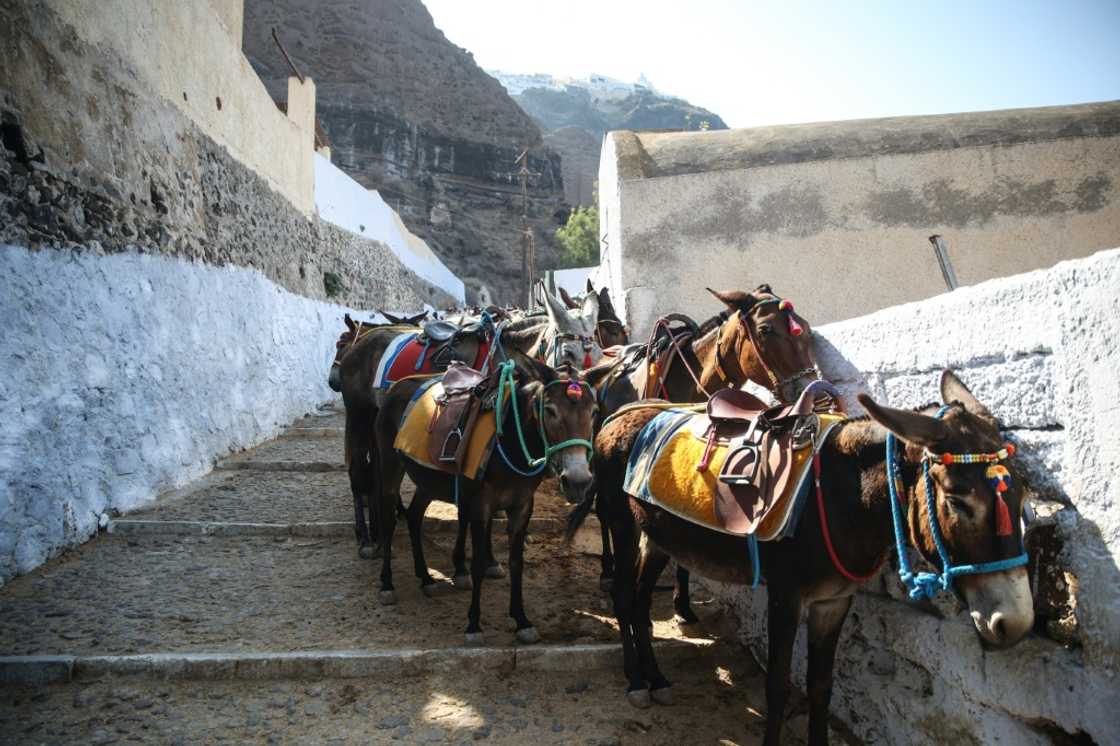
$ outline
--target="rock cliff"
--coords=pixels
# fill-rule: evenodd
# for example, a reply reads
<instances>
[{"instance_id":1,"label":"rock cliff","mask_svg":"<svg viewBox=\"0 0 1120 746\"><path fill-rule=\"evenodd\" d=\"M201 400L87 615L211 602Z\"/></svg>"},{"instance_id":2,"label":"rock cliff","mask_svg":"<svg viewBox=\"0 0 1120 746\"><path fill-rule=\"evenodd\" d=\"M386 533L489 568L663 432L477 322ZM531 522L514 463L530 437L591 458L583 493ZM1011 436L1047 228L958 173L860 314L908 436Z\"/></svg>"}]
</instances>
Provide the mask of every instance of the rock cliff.
<instances>
[{"instance_id":1,"label":"rock cliff","mask_svg":"<svg viewBox=\"0 0 1120 746\"><path fill-rule=\"evenodd\" d=\"M530 115L545 133L545 144L561 155L567 200L573 204L591 204L603 135L609 130L669 130L726 129L726 125L718 115L680 99L657 91L644 77L637 84L629 84L599 74L583 79L561 78L540 74L525 75L488 71L498 79L521 108Z\"/></svg>"},{"instance_id":2,"label":"rock cliff","mask_svg":"<svg viewBox=\"0 0 1120 746\"><path fill-rule=\"evenodd\" d=\"M560 156L544 147L539 126L512 101L501 85L478 67L471 54L448 41L419 0L370 0L358 4L344 0L246 0L243 50L276 100L284 101L289 68L271 37L274 26L298 68L316 81L318 117L330 141L333 161L363 185L378 190L414 233L423 238L466 283L469 301L484 284L498 301L515 300L521 268L520 227L521 201L515 161L524 148L530 148L530 220L536 235L538 266L549 266L554 255L553 234L565 214Z\"/></svg>"}]
</instances>

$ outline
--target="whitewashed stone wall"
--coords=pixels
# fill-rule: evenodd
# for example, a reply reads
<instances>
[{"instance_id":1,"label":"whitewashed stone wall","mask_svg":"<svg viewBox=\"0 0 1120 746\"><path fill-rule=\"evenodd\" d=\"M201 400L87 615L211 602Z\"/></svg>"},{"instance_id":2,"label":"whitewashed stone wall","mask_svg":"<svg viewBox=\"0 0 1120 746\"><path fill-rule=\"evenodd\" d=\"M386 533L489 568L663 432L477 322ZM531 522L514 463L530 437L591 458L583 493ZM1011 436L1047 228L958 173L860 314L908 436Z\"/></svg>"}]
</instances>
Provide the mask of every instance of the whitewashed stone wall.
<instances>
[{"instance_id":1,"label":"whitewashed stone wall","mask_svg":"<svg viewBox=\"0 0 1120 746\"><path fill-rule=\"evenodd\" d=\"M107 256L58 250L33 251L0 244L0 496L0 582L40 564L65 547L84 541L96 532L103 513L132 510L160 493L208 472L217 456L252 446L276 434L282 426L335 396L325 383L345 308L291 294L253 270L130 253Z\"/></svg>"},{"instance_id":2,"label":"whitewashed stone wall","mask_svg":"<svg viewBox=\"0 0 1120 746\"><path fill-rule=\"evenodd\" d=\"M994 281L816 329L819 361L827 376L849 394L862 390L894 406L918 406L938 399L937 378L944 366L954 368L1020 444L1033 487L1047 497L1070 503L1053 517L1061 550L1057 561L1075 587L1076 630L1066 648L1045 637L1032 637L1010 651L983 652L968 615L951 603L939 605L943 619L905 603L891 566L856 599L838 655L833 712L868 742L899 744L989 743L1046 744L1057 733L1086 734L1099 743L1117 743L1120 730L1120 466L1120 249L1043 270ZM716 593L739 613L742 639L765 661L765 593L720 586ZM804 628L794 657L797 682L804 686Z\"/></svg>"}]
</instances>

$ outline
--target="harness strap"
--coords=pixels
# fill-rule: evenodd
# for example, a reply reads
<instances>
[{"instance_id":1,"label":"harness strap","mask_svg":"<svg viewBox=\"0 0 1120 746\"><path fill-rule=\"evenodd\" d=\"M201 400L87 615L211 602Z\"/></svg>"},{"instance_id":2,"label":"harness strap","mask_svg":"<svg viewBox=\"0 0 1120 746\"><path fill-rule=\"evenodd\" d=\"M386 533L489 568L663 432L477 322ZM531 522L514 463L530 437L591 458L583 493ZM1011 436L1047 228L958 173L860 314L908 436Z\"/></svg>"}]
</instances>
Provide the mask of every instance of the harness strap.
<instances>
[{"instance_id":1,"label":"harness strap","mask_svg":"<svg viewBox=\"0 0 1120 746\"><path fill-rule=\"evenodd\" d=\"M829 529L821 484L821 461L819 451L813 454L813 463L816 498L822 534L827 552L834 567L840 574L848 580L855 583L861 583L871 578L879 572L886 560L885 554L868 574L861 575L855 574L847 569L840 559L832 543Z\"/></svg>"}]
</instances>

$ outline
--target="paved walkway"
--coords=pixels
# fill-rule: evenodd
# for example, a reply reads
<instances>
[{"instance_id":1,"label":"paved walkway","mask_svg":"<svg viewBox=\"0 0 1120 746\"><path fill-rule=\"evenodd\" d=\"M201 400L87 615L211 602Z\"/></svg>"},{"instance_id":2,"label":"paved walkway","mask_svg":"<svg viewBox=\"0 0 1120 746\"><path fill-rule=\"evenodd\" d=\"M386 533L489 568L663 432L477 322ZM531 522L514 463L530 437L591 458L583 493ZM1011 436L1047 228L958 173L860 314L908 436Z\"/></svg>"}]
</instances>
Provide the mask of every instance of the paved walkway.
<instances>
[{"instance_id":1,"label":"paved walkway","mask_svg":"<svg viewBox=\"0 0 1120 746\"><path fill-rule=\"evenodd\" d=\"M714 607L699 606L703 623L687 630L673 622L669 594L657 594L654 624L667 674L675 681L676 706L637 711L625 704L616 631L607 598L598 589L596 560L559 540L566 507L550 482L541 487L526 555L526 607L544 641L536 646L517 646L508 616L508 579L488 580L483 593L484 647L462 647L469 596L445 583L434 597L425 597L412 576L407 531L399 524L395 545L398 604L387 608L376 601L378 561L359 560L353 536L351 499L342 462L342 414L332 409L293 424L281 437L221 462L213 473L144 510L114 521L111 531L0 589L0 743L183 742L406 743L757 743L761 737L763 675L743 651L730 642L730 622ZM437 578L448 578L455 508L436 503L426 519L426 555ZM799 743L804 716L791 719L790 742ZM495 531L496 554L505 556L505 535Z\"/></svg>"}]
</instances>

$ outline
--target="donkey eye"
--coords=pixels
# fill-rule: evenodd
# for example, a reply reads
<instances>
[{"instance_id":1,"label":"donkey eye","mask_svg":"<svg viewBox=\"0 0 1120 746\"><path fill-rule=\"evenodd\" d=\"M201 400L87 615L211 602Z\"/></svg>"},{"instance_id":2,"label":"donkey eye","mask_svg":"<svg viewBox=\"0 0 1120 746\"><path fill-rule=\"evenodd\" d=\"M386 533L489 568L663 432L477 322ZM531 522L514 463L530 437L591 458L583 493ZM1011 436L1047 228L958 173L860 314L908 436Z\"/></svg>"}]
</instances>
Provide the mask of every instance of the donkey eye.
<instances>
[{"instance_id":1,"label":"donkey eye","mask_svg":"<svg viewBox=\"0 0 1120 746\"><path fill-rule=\"evenodd\" d=\"M946 496L950 506L955 512L959 512L970 518L972 517L973 511L971 507L963 496L955 494L947 494Z\"/></svg>"},{"instance_id":2,"label":"donkey eye","mask_svg":"<svg viewBox=\"0 0 1120 746\"><path fill-rule=\"evenodd\" d=\"M759 330L762 335L768 336L774 334L774 327L768 323L764 323L759 326Z\"/></svg>"}]
</instances>

